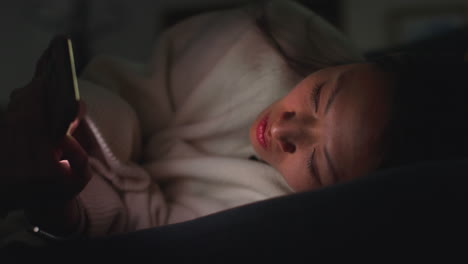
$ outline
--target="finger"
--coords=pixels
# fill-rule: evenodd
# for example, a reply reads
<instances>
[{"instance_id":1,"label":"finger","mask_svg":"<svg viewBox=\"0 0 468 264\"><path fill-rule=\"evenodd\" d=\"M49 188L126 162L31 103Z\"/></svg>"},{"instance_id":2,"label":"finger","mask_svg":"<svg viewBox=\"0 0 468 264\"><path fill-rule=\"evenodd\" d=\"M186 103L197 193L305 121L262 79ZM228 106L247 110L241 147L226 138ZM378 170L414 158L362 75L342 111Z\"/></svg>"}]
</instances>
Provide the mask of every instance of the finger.
<instances>
[{"instance_id":1,"label":"finger","mask_svg":"<svg viewBox=\"0 0 468 264\"><path fill-rule=\"evenodd\" d=\"M88 157L86 152L74 138L67 136L61 143L59 147L55 149L49 154L49 158L44 158L36 168L36 172L31 170L29 174L35 176L28 181L27 187L31 187L28 190L28 199L31 203L40 202L38 203L59 204L68 201L80 193L84 188L91 178L91 175L88 166Z\"/></svg>"},{"instance_id":2,"label":"finger","mask_svg":"<svg viewBox=\"0 0 468 264\"><path fill-rule=\"evenodd\" d=\"M80 119L78 118L76 118L70 125L68 131L67 130L67 135L73 135L73 134L78 127L80 123Z\"/></svg>"},{"instance_id":3,"label":"finger","mask_svg":"<svg viewBox=\"0 0 468 264\"><path fill-rule=\"evenodd\" d=\"M71 166L78 168L80 168L86 165L88 161L88 155L85 150L81 147L80 143L74 138L71 136L66 136L64 139L62 145L61 143L62 157L64 159L68 159L70 163Z\"/></svg>"},{"instance_id":4,"label":"finger","mask_svg":"<svg viewBox=\"0 0 468 264\"><path fill-rule=\"evenodd\" d=\"M61 147L62 152L62 156L59 161L59 164L65 173L67 178L66 181L66 185L69 185L72 191L77 193L81 191L88 182L90 180L90 176L88 168L88 156L85 150L81 146L74 138L70 136L66 136Z\"/></svg>"},{"instance_id":5,"label":"finger","mask_svg":"<svg viewBox=\"0 0 468 264\"><path fill-rule=\"evenodd\" d=\"M71 168L75 170L81 170L87 166L88 160L88 155L84 149L81 146L78 141L71 136L66 136L63 141L62 146L61 144L62 155L61 159L69 160L68 161L69 163Z\"/></svg>"},{"instance_id":6,"label":"finger","mask_svg":"<svg viewBox=\"0 0 468 264\"><path fill-rule=\"evenodd\" d=\"M85 102L83 100L79 100L79 106L78 115L78 119L81 119L85 117L87 108Z\"/></svg>"},{"instance_id":7,"label":"finger","mask_svg":"<svg viewBox=\"0 0 468 264\"><path fill-rule=\"evenodd\" d=\"M78 112L77 116L73 122L71 123L67 133L70 135L73 135L74 131L75 132L79 125L81 120L83 119L86 113L86 107L84 102L80 100L79 103L78 108Z\"/></svg>"},{"instance_id":8,"label":"finger","mask_svg":"<svg viewBox=\"0 0 468 264\"><path fill-rule=\"evenodd\" d=\"M90 153L95 152L98 147L98 145L95 138L93 133L87 122L83 120L80 123L73 135L73 136L89 154Z\"/></svg>"}]
</instances>

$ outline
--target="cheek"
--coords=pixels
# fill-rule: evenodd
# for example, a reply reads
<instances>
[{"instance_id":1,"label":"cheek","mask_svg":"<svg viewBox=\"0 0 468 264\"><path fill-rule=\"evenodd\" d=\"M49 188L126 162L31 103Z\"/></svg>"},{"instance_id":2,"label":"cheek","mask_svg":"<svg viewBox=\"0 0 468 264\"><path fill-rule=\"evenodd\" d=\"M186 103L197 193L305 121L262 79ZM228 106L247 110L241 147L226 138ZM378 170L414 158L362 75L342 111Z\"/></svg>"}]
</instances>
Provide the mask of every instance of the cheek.
<instances>
[{"instance_id":1,"label":"cheek","mask_svg":"<svg viewBox=\"0 0 468 264\"><path fill-rule=\"evenodd\" d=\"M289 108L296 109L294 110L298 111L300 110L296 108L301 108L305 103L306 105L310 97L311 91L311 85L301 85L303 86L298 86L291 91L288 95L284 97L282 101L283 105Z\"/></svg>"},{"instance_id":2,"label":"cheek","mask_svg":"<svg viewBox=\"0 0 468 264\"><path fill-rule=\"evenodd\" d=\"M297 157L291 156L280 163L278 169L289 186L297 192L310 190L315 188L313 184L304 164L303 160Z\"/></svg>"}]
</instances>

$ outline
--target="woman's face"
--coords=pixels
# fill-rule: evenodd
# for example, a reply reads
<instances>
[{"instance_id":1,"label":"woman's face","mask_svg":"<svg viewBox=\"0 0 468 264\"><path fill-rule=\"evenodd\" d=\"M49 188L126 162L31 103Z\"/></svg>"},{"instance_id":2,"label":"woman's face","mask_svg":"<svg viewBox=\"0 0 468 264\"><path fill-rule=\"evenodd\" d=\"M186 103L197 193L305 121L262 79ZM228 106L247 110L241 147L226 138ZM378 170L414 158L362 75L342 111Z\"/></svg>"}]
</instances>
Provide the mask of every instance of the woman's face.
<instances>
[{"instance_id":1,"label":"woman's face","mask_svg":"<svg viewBox=\"0 0 468 264\"><path fill-rule=\"evenodd\" d=\"M289 185L296 191L302 191L314 189L362 176L378 166L382 157L382 150L383 132L389 120L392 78L371 64L363 63L326 68L311 74L298 84L289 94L272 104L259 115L250 128L250 139L259 158L271 165L281 173Z\"/></svg>"}]
</instances>

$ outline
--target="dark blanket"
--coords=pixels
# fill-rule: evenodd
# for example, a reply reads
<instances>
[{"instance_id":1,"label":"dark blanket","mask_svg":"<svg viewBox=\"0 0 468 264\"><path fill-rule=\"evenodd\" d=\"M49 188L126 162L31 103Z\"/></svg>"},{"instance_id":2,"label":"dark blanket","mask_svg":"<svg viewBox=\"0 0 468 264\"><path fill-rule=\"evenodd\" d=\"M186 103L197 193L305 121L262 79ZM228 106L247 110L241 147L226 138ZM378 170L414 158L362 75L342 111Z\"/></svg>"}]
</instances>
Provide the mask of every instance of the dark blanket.
<instances>
[{"instance_id":1,"label":"dark blanket","mask_svg":"<svg viewBox=\"0 0 468 264\"><path fill-rule=\"evenodd\" d=\"M232 209L191 221L97 240L85 240L53 245L49 248L33 251L21 248L10 248L7 255L16 261L32 257L36 260L45 259L49 261L85 263L89 260L102 259L108 262L128 260L132 264L151 260L155 263L164 259L170 261L183 260L219 263L258 259L263 263L284 260L288 262L299 260L312 261L318 258L355 260L376 256L378 260L415 258L419 260L437 257L452 258L465 257L467 243L467 208L468 160L458 160L419 165L382 171L361 179L316 191L301 193L260 202Z\"/></svg>"}]
</instances>

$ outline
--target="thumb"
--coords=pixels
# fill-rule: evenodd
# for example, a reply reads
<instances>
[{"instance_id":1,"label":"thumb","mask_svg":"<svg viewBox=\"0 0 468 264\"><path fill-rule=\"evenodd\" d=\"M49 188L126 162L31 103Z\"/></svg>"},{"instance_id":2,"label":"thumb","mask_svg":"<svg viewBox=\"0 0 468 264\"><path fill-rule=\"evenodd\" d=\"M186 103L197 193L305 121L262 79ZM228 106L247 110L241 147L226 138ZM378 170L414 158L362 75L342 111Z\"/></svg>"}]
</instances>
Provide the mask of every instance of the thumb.
<instances>
[{"instance_id":1,"label":"thumb","mask_svg":"<svg viewBox=\"0 0 468 264\"><path fill-rule=\"evenodd\" d=\"M65 185L67 185L63 187L69 188L68 193L72 193L77 194L84 188L91 178L88 162L88 156L85 150L81 146L77 140L71 136L67 135L64 139L61 146L62 154L61 160L59 161L62 169L65 170L66 177L64 180Z\"/></svg>"},{"instance_id":2,"label":"thumb","mask_svg":"<svg viewBox=\"0 0 468 264\"><path fill-rule=\"evenodd\" d=\"M84 117L86 114L86 107L85 103L81 100L79 101L78 102L78 112L76 117L72 123L70 124L69 129L67 132L69 135L73 135L73 134L78 127L80 123L80 122Z\"/></svg>"}]
</instances>

